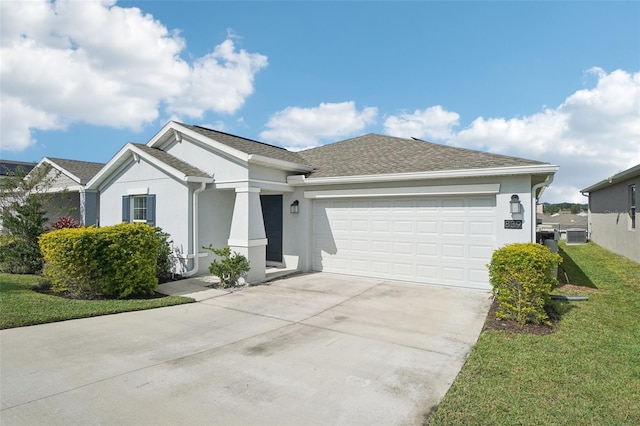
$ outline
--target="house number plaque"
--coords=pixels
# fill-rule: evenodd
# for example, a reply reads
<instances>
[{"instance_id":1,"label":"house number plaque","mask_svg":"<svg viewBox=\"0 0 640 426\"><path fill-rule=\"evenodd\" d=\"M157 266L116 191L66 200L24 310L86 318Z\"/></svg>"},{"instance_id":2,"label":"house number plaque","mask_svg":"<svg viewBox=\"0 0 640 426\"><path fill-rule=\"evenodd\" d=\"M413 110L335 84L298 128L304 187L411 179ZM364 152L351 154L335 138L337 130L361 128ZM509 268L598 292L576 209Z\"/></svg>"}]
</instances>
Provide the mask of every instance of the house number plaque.
<instances>
[{"instance_id":1,"label":"house number plaque","mask_svg":"<svg viewBox=\"0 0 640 426\"><path fill-rule=\"evenodd\" d=\"M522 225L523 221L521 220L505 220L504 223L504 228L507 229L522 229Z\"/></svg>"}]
</instances>

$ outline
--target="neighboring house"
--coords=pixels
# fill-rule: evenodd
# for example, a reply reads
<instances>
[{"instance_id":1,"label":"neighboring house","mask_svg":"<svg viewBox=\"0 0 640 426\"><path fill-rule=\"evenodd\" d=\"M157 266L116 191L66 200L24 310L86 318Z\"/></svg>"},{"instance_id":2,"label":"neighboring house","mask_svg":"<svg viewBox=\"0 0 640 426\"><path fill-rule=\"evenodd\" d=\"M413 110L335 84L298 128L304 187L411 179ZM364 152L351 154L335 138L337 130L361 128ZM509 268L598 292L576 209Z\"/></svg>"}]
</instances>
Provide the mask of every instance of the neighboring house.
<instances>
[{"instance_id":1,"label":"neighboring house","mask_svg":"<svg viewBox=\"0 0 640 426\"><path fill-rule=\"evenodd\" d=\"M46 207L50 224L54 222L61 216L70 216L79 222L88 226L98 224L98 214L99 198L96 191L87 190L85 187L89 180L95 176L105 164L99 163L56 158L44 157L35 167L33 173L45 167L46 173L42 175L52 184L45 190L52 195L48 201Z\"/></svg>"},{"instance_id":2,"label":"neighboring house","mask_svg":"<svg viewBox=\"0 0 640 426\"><path fill-rule=\"evenodd\" d=\"M640 163L599 182L582 190L583 195L589 194L588 228L591 240L597 244L613 252L624 256L636 262L640 262L640 224L637 219L637 210L640 197L638 190L640 186Z\"/></svg>"},{"instance_id":3,"label":"neighboring house","mask_svg":"<svg viewBox=\"0 0 640 426\"><path fill-rule=\"evenodd\" d=\"M568 229L587 229L588 216L587 213L582 213L574 214L563 211L552 215L542 214L538 214L537 217L541 220L543 228L547 228L555 229L559 231L565 231Z\"/></svg>"},{"instance_id":4,"label":"neighboring house","mask_svg":"<svg viewBox=\"0 0 640 426\"><path fill-rule=\"evenodd\" d=\"M99 223L109 226L123 221L152 223L169 233L187 265L186 276L204 273L214 257L201 246L227 247L247 256L251 263L248 281L253 282L264 279L266 265L284 266L305 271L322 271L446 285L490 289L487 269L493 250L507 243L535 241L535 203L559 167L547 163L446 146L423 141L371 134L299 152L292 152L282 148L201 127L169 122L145 145L128 143L86 185L85 191L98 191L100 195Z\"/></svg>"}]
</instances>

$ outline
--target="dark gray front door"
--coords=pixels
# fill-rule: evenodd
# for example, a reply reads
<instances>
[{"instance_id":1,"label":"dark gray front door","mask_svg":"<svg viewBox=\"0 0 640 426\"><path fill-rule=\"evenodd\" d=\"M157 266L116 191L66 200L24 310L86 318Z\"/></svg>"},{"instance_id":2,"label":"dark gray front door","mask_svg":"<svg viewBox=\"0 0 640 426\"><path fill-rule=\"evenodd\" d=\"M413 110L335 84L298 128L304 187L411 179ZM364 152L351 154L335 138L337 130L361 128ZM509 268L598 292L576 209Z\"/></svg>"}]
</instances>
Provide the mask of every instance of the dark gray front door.
<instances>
[{"instance_id":1,"label":"dark gray front door","mask_svg":"<svg viewBox=\"0 0 640 426\"><path fill-rule=\"evenodd\" d=\"M283 202L282 195L261 195L262 212L264 221L265 231L268 242L266 249L266 260L274 262L282 262L282 247L283 213Z\"/></svg>"}]
</instances>

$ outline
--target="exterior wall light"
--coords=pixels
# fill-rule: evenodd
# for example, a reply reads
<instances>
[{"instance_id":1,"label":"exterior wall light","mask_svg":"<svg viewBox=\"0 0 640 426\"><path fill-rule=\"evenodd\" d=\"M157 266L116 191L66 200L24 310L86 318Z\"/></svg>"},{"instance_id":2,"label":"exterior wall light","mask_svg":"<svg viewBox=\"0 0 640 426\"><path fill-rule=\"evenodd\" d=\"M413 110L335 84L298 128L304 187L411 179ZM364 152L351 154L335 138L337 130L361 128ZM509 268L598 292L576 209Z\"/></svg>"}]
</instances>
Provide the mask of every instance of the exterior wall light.
<instances>
[{"instance_id":1,"label":"exterior wall light","mask_svg":"<svg viewBox=\"0 0 640 426\"><path fill-rule=\"evenodd\" d=\"M518 195L515 194L511 196L510 203L510 213L515 214L517 214L521 212L521 205L520 200Z\"/></svg>"},{"instance_id":2,"label":"exterior wall light","mask_svg":"<svg viewBox=\"0 0 640 426\"><path fill-rule=\"evenodd\" d=\"M290 213L293 214L298 214L299 212L299 202L297 199L290 204Z\"/></svg>"}]
</instances>

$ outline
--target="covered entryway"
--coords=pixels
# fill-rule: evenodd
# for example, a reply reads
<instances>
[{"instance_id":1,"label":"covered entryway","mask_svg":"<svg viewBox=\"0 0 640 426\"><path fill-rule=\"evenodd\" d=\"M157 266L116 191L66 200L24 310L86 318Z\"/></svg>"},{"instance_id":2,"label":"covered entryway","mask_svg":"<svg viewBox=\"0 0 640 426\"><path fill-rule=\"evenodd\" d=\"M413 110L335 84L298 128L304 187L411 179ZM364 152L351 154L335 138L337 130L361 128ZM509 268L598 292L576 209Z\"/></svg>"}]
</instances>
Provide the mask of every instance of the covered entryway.
<instances>
[{"instance_id":1,"label":"covered entryway","mask_svg":"<svg viewBox=\"0 0 640 426\"><path fill-rule=\"evenodd\" d=\"M321 271L465 287L489 289L487 267L496 243L496 208L495 195L477 196L455 196L388 198L363 198L314 200L312 249L314 270Z\"/></svg>"}]
</instances>

